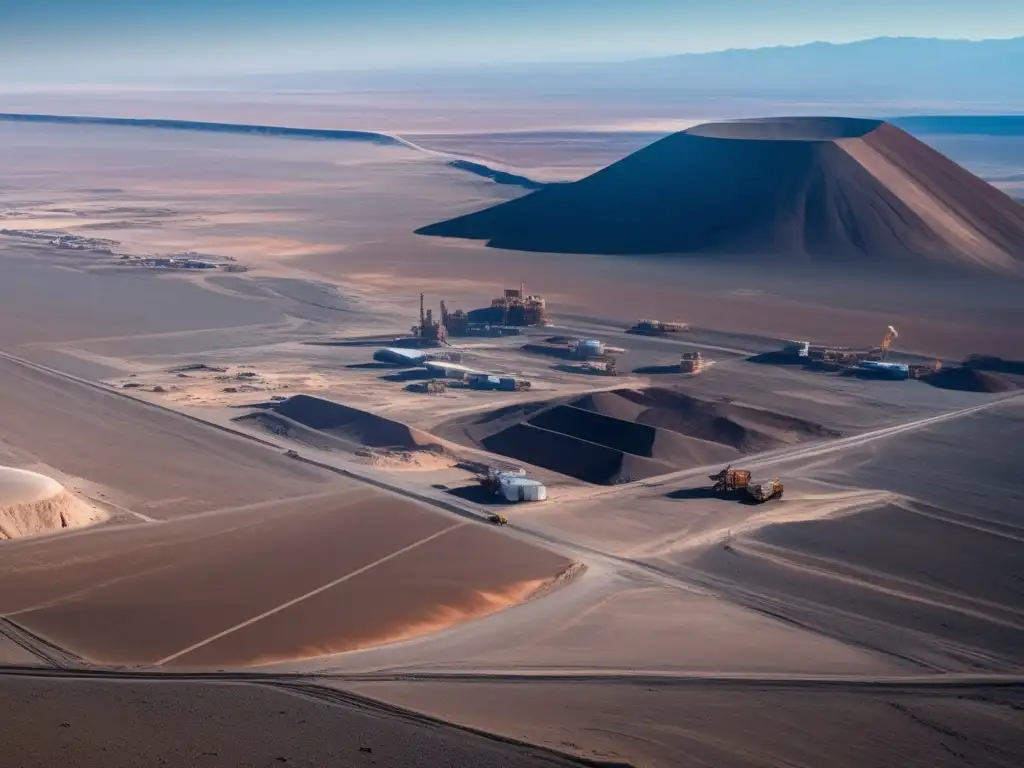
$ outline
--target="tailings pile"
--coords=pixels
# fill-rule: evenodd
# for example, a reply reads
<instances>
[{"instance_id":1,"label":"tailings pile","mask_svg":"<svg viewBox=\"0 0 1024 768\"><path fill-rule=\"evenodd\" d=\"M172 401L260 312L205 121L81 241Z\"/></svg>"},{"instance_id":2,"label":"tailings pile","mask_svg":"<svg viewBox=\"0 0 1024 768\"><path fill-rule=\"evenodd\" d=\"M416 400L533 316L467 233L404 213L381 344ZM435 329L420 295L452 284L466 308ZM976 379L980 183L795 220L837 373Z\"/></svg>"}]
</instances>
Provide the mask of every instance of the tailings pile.
<instances>
[{"instance_id":1,"label":"tailings pile","mask_svg":"<svg viewBox=\"0 0 1024 768\"><path fill-rule=\"evenodd\" d=\"M609 485L630 482L687 468L728 462L740 456L806 440L837 436L834 432L812 422L736 404L704 401L674 390L659 388L594 393L568 400L511 407L452 422L442 427L441 436L594 484Z\"/></svg>"},{"instance_id":2,"label":"tailings pile","mask_svg":"<svg viewBox=\"0 0 1024 768\"><path fill-rule=\"evenodd\" d=\"M400 422L336 402L308 395L295 395L283 401L270 404L263 408L235 419L236 423L261 429L324 450L334 449L355 451L368 448L406 451L425 450L439 452L443 448L433 436Z\"/></svg>"},{"instance_id":3,"label":"tailings pile","mask_svg":"<svg viewBox=\"0 0 1024 768\"><path fill-rule=\"evenodd\" d=\"M956 367L954 368L943 368L924 377L923 380L935 387L951 390L984 393L998 393L1010 391L1017 388L1012 382L998 374L969 367Z\"/></svg>"}]
</instances>

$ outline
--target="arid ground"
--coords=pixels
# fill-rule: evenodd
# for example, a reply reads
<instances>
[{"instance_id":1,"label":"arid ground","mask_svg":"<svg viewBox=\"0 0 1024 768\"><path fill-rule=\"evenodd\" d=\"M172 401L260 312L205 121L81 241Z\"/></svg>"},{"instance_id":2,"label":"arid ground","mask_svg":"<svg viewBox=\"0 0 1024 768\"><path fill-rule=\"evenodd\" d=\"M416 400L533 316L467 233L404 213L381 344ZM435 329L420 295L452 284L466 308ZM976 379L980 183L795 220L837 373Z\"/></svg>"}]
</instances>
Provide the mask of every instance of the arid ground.
<instances>
[{"instance_id":1,"label":"arid ground","mask_svg":"<svg viewBox=\"0 0 1024 768\"><path fill-rule=\"evenodd\" d=\"M776 363L770 353L790 338L871 348L891 324L899 329L893 359L954 367L971 352L1024 359L1024 314L1018 281L988 274L895 276L855 264L770 270L756 259L591 257L506 251L412 235L416 228L525 194L414 147L126 127L0 123L0 465L41 474L98 514L70 527L51 514L0 542L0 720L14 727L15 764L414 765L1020 765L1024 740L1024 593L1019 554L1024 535L1022 376L993 372L1001 391L967 392L916 381L871 380ZM547 298L555 328L529 329L520 337L454 339L470 367L531 380L527 392L412 391L426 373L374 363L372 353L417 322L418 296L471 310L519 283ZM607 132L577 151L538 135L519 143L494 120L461 145L454 129L406 131L415 144L474 158L541 178L623 156L647 137ZM524 348L554 334L581 335L621 348L618 377L588 375ZM476 484L470 462L517 464L548 485L547 502L501 507ZM730 462L785 482L785 499L756 507L712 494L707 475ZM658 339L625 332L641 316L690 322L691 331ZM670 372L682 351L701 351L712 364L695 378ZM143 262L184 252L220 267L185 271ZM1002 147L978 173L1012 176L1022 159ZM45 494L7 483L10 504L34 506ZM342 126L403 133L399 118L388 124ZM503 529L486 522L495 509L510 519Z\"/></svg>"}]
</instances>

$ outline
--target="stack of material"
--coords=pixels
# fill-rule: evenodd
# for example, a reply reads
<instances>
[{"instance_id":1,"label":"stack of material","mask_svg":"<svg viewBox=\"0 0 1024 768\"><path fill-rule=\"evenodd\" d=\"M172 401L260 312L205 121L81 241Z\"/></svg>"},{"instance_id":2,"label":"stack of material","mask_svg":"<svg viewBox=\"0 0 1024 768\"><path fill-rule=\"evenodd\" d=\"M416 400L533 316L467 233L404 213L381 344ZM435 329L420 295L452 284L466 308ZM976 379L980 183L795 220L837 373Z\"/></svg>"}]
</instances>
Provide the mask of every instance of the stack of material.
<instances>
[{"instance_id":1,"label":"stack of material","mask_svg":"<svg viewBox=\"0 0 1024 768\"><path fill-rule=\"evenodd\" d=\"M706 366L706 362L701 351L684 353L681 355L680 368L681 372L685 374L697 374L704 370Z\"/></svg>"}]
</instances>

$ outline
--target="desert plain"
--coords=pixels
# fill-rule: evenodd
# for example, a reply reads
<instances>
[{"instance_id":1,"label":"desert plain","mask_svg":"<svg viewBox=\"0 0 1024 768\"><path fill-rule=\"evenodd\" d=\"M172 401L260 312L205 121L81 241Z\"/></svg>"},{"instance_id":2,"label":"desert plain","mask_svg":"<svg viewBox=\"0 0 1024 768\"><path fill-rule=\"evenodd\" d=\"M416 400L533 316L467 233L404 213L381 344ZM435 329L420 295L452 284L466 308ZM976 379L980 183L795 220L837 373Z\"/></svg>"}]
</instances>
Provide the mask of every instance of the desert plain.
<instances>
[{"instance_id":1,"label":"desert plain","mask_svg":"<svg viewBox=\"0 0 1024 768\"><path fill-rule=\"evenodd\" d=\"M410 143L221 133L149 126L0 122L0 465L0 719L14 724L16 765L80 764L365 765L1019 765L1024 754L1024 583L1022 579L1024 402L1019 371L979 372L977 389L862 378L779 363L773 356L787 339L872 347L891 323L897 359L955 369L968 354L1023 359L1024 321L1020 277L999 273L780 260L749 253L673 257L516 251L414 234L421 227L520 198L530 191L450 164L458 156L532 180L574 180L677 129L548 126L503 133L489 116L465 130L395 130ZM413 391L423 372L376 363L371 355L417 323L418 299L471 310L519 284L546 297L554 328L529 328L517 337L452 339L471 367L530 380L528 392ZM942 135L933 144L982 177L1011 178L1024 163L1011 140ZM593 338L622 349L617 377L588 376L538 351L553 334ZM481 491L469 466L520 465L548 486L548 501L507 507ZM712 494L707 476L730 462L785 482L785 499L755 507ZM658 339L626 332L645 316L690 323L689 332ZM165 269L144 262L179 254L218 262L217 269ZM694 378L673 371L681 353L699 351L712 363ZM486 521L496 509L510 520L499 529ZM196 104L173 118L213 113ZM113 736L127 722L139 740Z\"/></svg>"}]
</instances>

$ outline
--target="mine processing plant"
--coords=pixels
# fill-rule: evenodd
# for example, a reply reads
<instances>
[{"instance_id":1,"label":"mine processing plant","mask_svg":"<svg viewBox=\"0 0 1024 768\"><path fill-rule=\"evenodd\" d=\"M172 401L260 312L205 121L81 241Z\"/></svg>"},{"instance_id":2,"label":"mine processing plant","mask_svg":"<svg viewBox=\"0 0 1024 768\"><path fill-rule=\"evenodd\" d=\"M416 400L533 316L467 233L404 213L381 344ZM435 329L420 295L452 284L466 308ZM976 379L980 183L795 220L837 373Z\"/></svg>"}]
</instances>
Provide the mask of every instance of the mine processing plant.
<instances>
[{"instance_id":1,"label":"mine processing plant","mask_svg":"<svg viewBox=\"0 0 1024 768\"><path fill-rule=\"evenodd\" d=\"M440 302L441 319L440 323L446 336L502 336L519 334L523 327L550 325L545 300L542 296L526 294L522 283L520 289L506 289L502 296L492 299L490 306L468 311L457 309L449 311L445 301ZM421 335L424 327L431 326L432 318L428 312L424 320L421 307L421 323L414 335ZM437 332L428 328L427 337L437 336Z\"/></svg>"},{"instance_id":2,"label":"mine processing plant","mask_svg":"<svg viewBox=\"0 0 1024 768\"><path fill-rule=\"evenodd\" d=\"M551 324L548 318L545 299L539 295L526 295L524 283L517 289L505 289L502 296L492 299L490 307L472 310L468 314L469 321L519 327L534 326L546 326Z\"/></svg>"},{"instance_id":3,"label":"mine processing plant","mask_svg":"<svg viewBox=\"0 0 1024 768\"><path fill-rule=\"evenodd\" d=\"M662 336L674 333L680 333L689 331L689 324L681 322L667 322L658 320L642 319L626 332L637 335Z\"/></svg>"},{"instance_id":4,"label":"mine processing plant","mask_svg":"<svg viewBox=\"0 0 1024 768\"><path fill-rule=\"evenodd\" d=\"M412 336L418 340L421 346L442 346L447 344L448 332L444 321L434 321L432 310L424 308L424 294L420 293L420 323L411 329ZM443 316L443 303L442 305L442 318Z\"/></svg>"}]
</instances>

